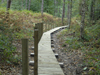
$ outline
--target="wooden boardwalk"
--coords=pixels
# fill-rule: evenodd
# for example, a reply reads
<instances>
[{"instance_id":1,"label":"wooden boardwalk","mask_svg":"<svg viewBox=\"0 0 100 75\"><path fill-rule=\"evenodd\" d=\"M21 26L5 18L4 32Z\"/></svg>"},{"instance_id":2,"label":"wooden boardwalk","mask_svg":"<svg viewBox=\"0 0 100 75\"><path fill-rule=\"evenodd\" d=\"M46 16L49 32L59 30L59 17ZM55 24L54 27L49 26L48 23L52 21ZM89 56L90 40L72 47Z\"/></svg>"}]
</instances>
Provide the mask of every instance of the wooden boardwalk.
<instances>
[{"instance_id":1,"label":"wooden boardwalk","mask_svg":"<svg viewBox=\"0 0 100 75\"><path fill-rule=\"evenodd\" d=\"M61 26L63 27L58 27L48 31L44 33L43 34L40 41L38 45L38 75L64 75L64 74L56 58L54 53L53 52L51 48L51 33L52 33L60 29L68 27L66 26Z\"/></svg>"}]
</instances>

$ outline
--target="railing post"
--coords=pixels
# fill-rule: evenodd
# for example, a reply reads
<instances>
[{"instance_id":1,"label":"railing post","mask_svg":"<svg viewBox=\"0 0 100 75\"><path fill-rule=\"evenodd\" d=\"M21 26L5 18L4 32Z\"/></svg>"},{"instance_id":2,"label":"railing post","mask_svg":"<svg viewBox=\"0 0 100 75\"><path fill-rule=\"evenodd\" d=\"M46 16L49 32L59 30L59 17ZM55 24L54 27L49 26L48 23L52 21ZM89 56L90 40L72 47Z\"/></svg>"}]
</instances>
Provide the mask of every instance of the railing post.
<instances>
[{"instance_id":1,"label":"railing post","mask_svg":"<svg viewBox=\"0 0 100 75\"><path fill-rule=\"evenodd\" d=\"M47 30L47 24L45 22L45 33Z\"/></svg>"},{"instance_id":2,"label":"railing post","mask_svg":"<svg viewBox=\"0 0 100 75\"><path fill-rule=\"evenodd\" d=\"M54 25L53 23L53 27L54 29Z\"/></svg>"},{"instance_id":3,"label":"railing post","mask_svg":"<svg viewBox=\"0 0 100 75\"><path fill-rule=\"evenodd\" d=\"M41 35L40 35L42 38L43 30L43 23L40 23Z\"/></svg>"},{"instance_id":4,"label":"railing post","mask_svg":"<svg viewBox=\"0 0 100 75\"><path fill-rule=\"evenodd\" d=\"M22 39L22 75L28 75L29 71L29 67L28 60L29 62L28 57L28 39Z\"/></svg>"},{"instance_id":5,"label":"railing post","mask_svg":"<svg viewBox=\"0 0 100 75\"><path fill-rule=\"evenodd\" d=\"M34 58L34 75L38 75L38 29L36 27L34 30L34 55L35 53Z\"/></svg>"},{"instance_id":6,"label":"railing post","mask_svg":"<svg viewBox=\"0 0 100 75\"><path fill-rule=\"evenodd\" d=\"M38 23L36 24L35 25L35 26L38 30L38 42L39 42L42 36L43 32L43 23Z\"/></svg>"},{"instance_id":7,"label":"railing post","mask_svg":"<svg viewBox=\"0 0 100 75\"><path fill-rule=\"evenodd\" d=\"M45 23L45 28L46 26L45 33L47 30L47 23Z\"/></svg>"},{"instance_id":8,"label":"railing post","mask_svg":"<svg viewBox=\"0 0 100 75\"><path fill-rule=\"evenodd\" d=\"M45 32L45 28L46 28L45 24L43 24L43 32Z\"/></svg>"},{"instance_id":9,"label":"railing post","mask_svg":"<svg viewBox=\"0 0 100 75\"><path fill-rule=\"evenodd\" d=\"M47 29L46 32L48 29L48 23L47 25Z\"/></svg>"}]
</instances>

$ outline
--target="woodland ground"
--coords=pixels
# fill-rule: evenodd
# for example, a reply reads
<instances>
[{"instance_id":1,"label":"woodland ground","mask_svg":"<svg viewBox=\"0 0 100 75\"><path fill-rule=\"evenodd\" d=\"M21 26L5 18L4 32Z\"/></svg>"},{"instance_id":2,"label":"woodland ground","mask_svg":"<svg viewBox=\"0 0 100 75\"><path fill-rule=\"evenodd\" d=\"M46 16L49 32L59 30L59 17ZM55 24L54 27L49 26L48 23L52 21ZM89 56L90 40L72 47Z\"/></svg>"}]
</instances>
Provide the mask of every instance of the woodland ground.
<instances>
[{"instance_id":1,"label":"woodland ground","mask_svg":"<svg viewBox=\"0 0 100 75\"><path fill-rule=\"evenodd\" d=\"M60 35L63 34L61 33L62 31L58 32L57 33L53 35L53 39L55 40L54 45L55 43L55 48L56 52L54 52L59 54L59 58L58 59L57 58L58 62L63 62L64 63L64 67L62 68L65 75L85 75L83 74L82 74L84 66L82 66L83 64L83 57L82 59L83 53L79 50L74 51L76 50L72 50L68 49L68 46L70 45L66 44L65 45L65 40L62 38L67 36L61 36ZM59 38L56 36L60 36Z\"/></svg>"},{"instance_id":2,"label":"woodland ground","mask_svg":"<svg viewBox=\"0 0 100 75\"><path fill-rule=\"evenodd\" d=\"M84 40L80 40L79 38L80 34L80 19L79 17L75 17L73 18L72 19L71 27L70 29L66 29L54 35L55 43L56 47L56 51L60 56L58 60L64 62L64 67L63 69L65 74L75 73L78 75L100 75L100 20L99 20L94 24L91 23L86 20L85 21L85 38ZM22 11L14 11L10 10L9 18L7 19L5 19L5 13L6 9L2 8L0 8L0 53L1 51L0 58L0 75L21 75L22 70L20 69L22 68L21 61L22 63L21 56L21 39L24 38L29 38L29 53L33 52L32 51L30 47L34 45L32 36L34 35L34 24L40 22L41 22L41 13L34 13L31 11L24 10ZM53 17L52 15L45 13L44 14L44 24L49 26L53 24L57 25L61 25L61 18ZM32 74L33 72L34 67L31 67L30 65L30 69L29 73ZM64 20L65 24L67 23L66 19ZM29 58L29 60L33 60L33 58ZM13 48L11 50L11 47L15 47ZM56 36L57 34L57 37L55 37ZM12 46L11 44L12 42ZM14 48L14 52L13 50Z\"/></svg>"},{"instance_id":3,"label":"woodland ground","mask_svg":"<svg viewBox=\"0 0 100 75\"><path fill-rule=\"evenodd\" d=\"M59 58L57 59L59 63L60 62L64 62L64 68L62 68L64 72L65 75L81 75L83 67L79 65L82 65L83 64L82 61L82 52L81 52L77 50L78 51L67 50L67 53L65 49L68 49L65 47L69 46L67 44L64 46L62 46L64 42L65 41L61 38L64 38L62 36L58 38L59 37L55 37L58 36L62 33L60 32L59 32L53 35L53 39L56 41L54 43L55 45L56 54L57 52L59 54ZM21 75L22 73L22 65L20 61L19 64L13 65L8 64L0 65L0 71L2 75ZM32 39L30 40L29 41L29 61L34 60L32 59L34 58L30 57L30 53L35 52L30 48L35 45L34 44L34 43ZM19 56L21 57L22 55L22 51L21 53L22 47L21 46L21 42L17 43L16 44L17 50L15 51L17 51ZM32 67L33 66L29 66L29 75L32 75L34 71L34 66Z\"/></svg>"},{"instance_id":4,"label":"woodland ground","mask_svg":"<svg viewBox=\"0 0 100 75\"><path fill-rule=\"evenodd\" d=\"M89 75L84 73L87 71L89 70L84 70L86 71L82 70L86 67L83 62L83 55L84 55L80 50L76 50L70 49L72 50L68 49L68 46L70 45L66 44L65 45L65 40L62 38L65 36L61 36L62 32L63 31L58 32L54 34L53 33L53 38L55 41L54 40L55 48L56 52L54 52L59 54L58 62L62 62L64 63L64 67L62 69L65 75ZM22 75L22 66L21 62L17 63L18 64L14 63L15 64L17 65L10 64L6 64L6 63L2 65L1 63L0 67L0 71L2 75ZM33 59L34 58L30 57L30 53L35 52L30 48L35 45L34 44L34 43L33 39L30 39L29 42L29 61L32 61ZM21 57L22 55L22 51L21 51L22 49L21 44L21 40L20 42L15 44L16 48L18 49L16 50L18 55ZM29 66L29 75L35 74L34 73L34 66Z\"/></svg>"},{"instance_id":5,"label":"woodland ground","mask_svg":"<svg viewBox=\"0 0 100 75\"><path fill-rule=\"evenodd\" d=\"M64 72L65 75L98 75L96 74L88 74L89 71L93 71L94 69L94 67L92 66L87 65L84 63L84 59L85 53L82 51L78 49L77 50L73 49L70 49L69 46L71 46L67 43L65 43L65 39L63 39L71 36L72 36L73 38L74 34L68 33L66 36L65 34L64 31L65 33L66 29L64 30L59 32L53 35L53 39L55 39L55 43L54 41L56 53L60 54L59 55L59 58L57 60L60 62L64 62L64 68L62 68ZM21 58L20 61L16 62L18 63L11 64L7 63L3 64L0 64L0 71L2 75L9 75L7 74L12 75L21 75L22 71L22 69ZM21 53L22 55L21 51L22 47L21 49L21 39L18 43L17 41L15 45L17 49L16 50L17 53L15 53L16 58L18 56L22 57L20 56L22 56ZM29 60L33 60L34 59L30 57L30 53L34 52L32 51L31 48L34 44L33 39L29 39ZM30 75L33 74L34 70L34 67L30 66L29 69L29 73ZM62 33L63 33L64 33L63 35Z\"/></svg>"}]
</instances>

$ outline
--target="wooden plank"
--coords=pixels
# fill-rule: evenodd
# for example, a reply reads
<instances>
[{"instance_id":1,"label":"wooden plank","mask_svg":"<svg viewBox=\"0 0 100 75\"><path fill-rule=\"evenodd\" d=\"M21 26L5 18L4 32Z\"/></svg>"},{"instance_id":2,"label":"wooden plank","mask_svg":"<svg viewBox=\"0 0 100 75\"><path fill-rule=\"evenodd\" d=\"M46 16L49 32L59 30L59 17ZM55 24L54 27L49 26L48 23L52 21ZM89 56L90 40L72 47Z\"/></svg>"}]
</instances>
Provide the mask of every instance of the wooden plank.
<instances>
[{"instance_id":1,"label":"wooden plank","mask_svg":"<svg viewBox=\"0 0 100 75\"><path fill-rule=\"evenodd\" d=\"M37 66L42 67L47 67L51 68L56 67L54 68L59 68L58 64L51 63L50 62L48 66L48 63L39 63L39 65Z\"/></svg>"}]
</instances>

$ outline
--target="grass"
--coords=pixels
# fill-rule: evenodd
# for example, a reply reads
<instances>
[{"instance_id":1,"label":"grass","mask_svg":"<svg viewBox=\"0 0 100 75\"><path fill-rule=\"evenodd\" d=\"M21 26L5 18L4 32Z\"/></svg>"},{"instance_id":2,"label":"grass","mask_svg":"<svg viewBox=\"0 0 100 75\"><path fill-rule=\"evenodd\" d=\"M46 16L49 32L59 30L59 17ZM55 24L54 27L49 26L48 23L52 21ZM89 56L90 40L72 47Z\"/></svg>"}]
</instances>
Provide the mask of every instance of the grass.
<instances>
[{"instance_id":1,"label":"grass","mask_svg":"<svg viewBox=\"0 0 100 75\"><path fill-rule=\"evenodd\" d=\"M85 39L84 40L80 40L80 29L79 22L77 23L75 18L72 19L72 24L70 29L65 29L67 30L62 31L61 35L60 35L57 37L63 36L63 38L65 41L64 45L65 44L66 44L70 45L68 47L69 50L79 50L83 52L84 54L83 58L84 60L84 65L88 67L89 70L86 72L88 75L100 75L100 20L97 21L95 25L91 25L90 27L90 24L86 23L88 25L85 25L85 36L84 34ZM82 72L85 73L85 72L86 71Z\"/></svg>"}]
</instances>

